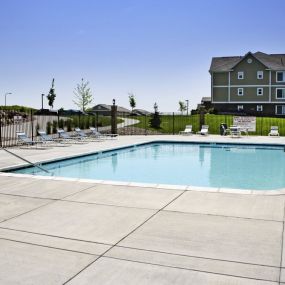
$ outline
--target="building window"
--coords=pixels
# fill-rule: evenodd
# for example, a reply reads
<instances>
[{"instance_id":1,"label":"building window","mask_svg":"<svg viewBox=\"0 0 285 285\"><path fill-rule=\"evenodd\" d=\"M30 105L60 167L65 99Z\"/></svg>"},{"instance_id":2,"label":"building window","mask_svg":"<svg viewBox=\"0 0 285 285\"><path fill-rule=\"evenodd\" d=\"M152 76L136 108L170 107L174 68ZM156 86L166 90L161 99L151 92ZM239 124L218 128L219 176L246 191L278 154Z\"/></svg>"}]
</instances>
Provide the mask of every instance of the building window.
<instances>
[{"instance_id":1,"label":"building window","mask_svg":"<svg viewBox=\"0 0 285 285\"><path fill-rule=\"evenodd\" d=\"M257 110L258 112L262 112L263 110L263 106L261 105L257 105Z\"/></svg>"},{"instance_id":2,"label":"building window","mask_svg":"<svg viewBox=\"0 0 285 285\"><path fill-rule=\"evenodd\" d=\"M263 79L263 71L257 71L257 79Z\"/></svg>"},{"instance_id":3,"label":"building window","mask_svg":"<svg viewBox=\"0 0 285 285\"><path fill-rule=\"evenodd\" d=\"M276 105L276 107L275 111L276 115L285 115L285 105Z\"/></svg>"},{"instance_id":4,"label":"building window","mask_svg":"<svg viewBox=\"0 0 285 285\"><path fill-rule=\"evenodd\" d=\"M276 91L276 99L285 99L285 88L277 88Z\"/></svg>"},{"instance_id":5,"label":"building window","mask_svg":"<svg viewBox=\"0 0 285 285\"><path fill-rule=\"evenodd\" d=\"M244 79L244 73L245 72L242 71L238 72L238 79Z\"/></svg>"},{"instance_id":6,"label":"building window","mask_svg":"<svg viewBox=\"0 0 285 285\"><path fill-rule=\"evenodd\" d=\"M285 71L279 71L281 72L276 72L276 82L284 82L285 80Z\"/></svg>"},{"instance_id":7,"label":"building window","mask_svg":"<svg viewBox=\"0 0 285 285\"><path fill-rule=\"evenodd\" d=\"M257 96L262 96L263 94L263 88L257 88Z\"/></svg>"},{"instance_id":8,"label":"building window","mask_svg":"<svg viewBox=\"0 0 285 285\"><path fill-rule=\"evenodd\" d=\"M237 96L238 95L239 96L243 96L244 95L243 88L238 88Z\"/></svg>"},{"instance_id":9,"label":"building window","mask_svg":"<svg viewBox=\"0 0 285 285\"><path fill-rule=\"evenodd\" d=\"M238 105L237 108L238 111L243 111L243 105Z\"/></svg>"}]
</instances>

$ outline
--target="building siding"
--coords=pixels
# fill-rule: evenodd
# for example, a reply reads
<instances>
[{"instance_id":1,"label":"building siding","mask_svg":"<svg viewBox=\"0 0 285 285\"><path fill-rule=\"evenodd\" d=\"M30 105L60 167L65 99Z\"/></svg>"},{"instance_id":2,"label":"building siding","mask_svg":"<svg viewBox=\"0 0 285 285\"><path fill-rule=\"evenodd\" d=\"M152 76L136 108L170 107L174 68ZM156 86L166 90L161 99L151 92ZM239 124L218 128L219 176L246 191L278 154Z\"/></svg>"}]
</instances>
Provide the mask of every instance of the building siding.
<instances>
[{"instance_id":1,"label":"building siding","mask_svg":"<svg viewBox=\"0 0 285 285\"><path fill-rule=\"evenodd\" d=\"M234 69L231 74L231 85L265 85L269 84L269 72L264 65L257 60L253 57L252 56L248 56L235 66ZM263 79L257 79L257 71L263 71ZM244 79L238 79L238 72L240 72L241 71L245 72L244 73ZM252 63L248 63L247 61L248 59L252 59Z\"/></svg>"},{"instance_id":2,"label":"building siding","mask_svg":"<svg viewBox=\"0 0 285 285\"><path fill-rule=\"evenodd\" d=\"M216 102L223 102L228 101L228 88L226 87L220 87L218 88L214 87L213 90L213 101Z\"/></svg>"},{"instance_id":3,"label":"building siding","mask_svg":"<svg viewBox=\"0 0 285 285\"><path fill-rule=\"evenodd\" d=\"M285 103L281 104L270 104L262 103L258 104L258 103L253 104L246 103L248 104L238 103L228 103L224 104L213 104L214 108L220 113L231 113L237 115L242 115L246 113L247 115L262 116L276 116L275 112L276 108L276 105L284 105L285 107ZM263 109L263 111L257 111L257 105L262 105ZM238 105L243 105L243 111L238 111ZM280 115L277 117L285 117L285 115Z\"/></svg>"},{"instance_id":4,"label":"building siding","mask_svg":"<svg viewBox=\"0 0 285 285\"><path fill-rule=\"evenodd\" d=\"M214 86L217 85L219 86L228 85L228 72L218 72L220 73L215 73L211 76L213 76L213 84Z\"/></svg>"}]
</instances>

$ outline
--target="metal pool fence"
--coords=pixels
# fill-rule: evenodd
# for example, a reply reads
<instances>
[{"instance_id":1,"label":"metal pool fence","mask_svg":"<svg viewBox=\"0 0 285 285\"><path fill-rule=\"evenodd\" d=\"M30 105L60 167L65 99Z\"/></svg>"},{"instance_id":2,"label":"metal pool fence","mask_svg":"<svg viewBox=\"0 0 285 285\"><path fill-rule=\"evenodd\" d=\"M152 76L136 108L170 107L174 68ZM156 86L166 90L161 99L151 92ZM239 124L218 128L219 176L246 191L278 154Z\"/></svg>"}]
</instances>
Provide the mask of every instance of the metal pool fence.
<instances>
[{"instance_id":1,"label":"metal pool fence","mask_svg":"<svg viewBox=\"0 0 285 285\"><path fill-rule=\"evenodd\" d=\"M8 147L17 145L17 132L25 132L33 141L37 140L37 130L43 130L52 137L57 137L57 129L62 128L69 132L74 132L74 128L78 127L87 132L90 127L96 127L101 133L110 133L112 120L110 111L106 112L102 111L91 114L72 114L64 113L42 114L33 110L5 110L0 108L0 147ZM139 114L135 116L130 113L117 112L116 116L117 130L118 134L123 135L132 135L179 134L180 131L184 130L186 125L192 125L193 133L199 132L202 124L209 125L209 130L210 134L220 134L220 124L225 123L229 126L233 124L233 115L227 115L202 114L188 115L174 112L170 113L159 113L158 117L154 118L154 114ZM260 135L267 136L271 126L278 126L280 135L285 136L285 118L256 117L256 132L249 135Z\"/></svg>"}]
</instances>

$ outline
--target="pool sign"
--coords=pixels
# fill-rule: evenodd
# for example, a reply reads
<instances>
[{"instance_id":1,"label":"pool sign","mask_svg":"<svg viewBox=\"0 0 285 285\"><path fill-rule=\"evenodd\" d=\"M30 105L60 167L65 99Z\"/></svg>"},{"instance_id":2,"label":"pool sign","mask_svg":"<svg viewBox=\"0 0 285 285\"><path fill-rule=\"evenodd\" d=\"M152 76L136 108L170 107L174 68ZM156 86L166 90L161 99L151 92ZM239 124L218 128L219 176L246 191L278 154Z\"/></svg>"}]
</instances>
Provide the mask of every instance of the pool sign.
<instances>
[{"instance_id":1,"label":"pool sign","mask_svg":"<svg viewBox=\"0 0 285 285\"><path fill-rule=\"evenodd\" d=\"M246 129L247 131L254 132L256 131L256 117L242 116L234 116L233 119L233 125L237 125L238 126L242 129Z\"/></svg>"}]
</instances>

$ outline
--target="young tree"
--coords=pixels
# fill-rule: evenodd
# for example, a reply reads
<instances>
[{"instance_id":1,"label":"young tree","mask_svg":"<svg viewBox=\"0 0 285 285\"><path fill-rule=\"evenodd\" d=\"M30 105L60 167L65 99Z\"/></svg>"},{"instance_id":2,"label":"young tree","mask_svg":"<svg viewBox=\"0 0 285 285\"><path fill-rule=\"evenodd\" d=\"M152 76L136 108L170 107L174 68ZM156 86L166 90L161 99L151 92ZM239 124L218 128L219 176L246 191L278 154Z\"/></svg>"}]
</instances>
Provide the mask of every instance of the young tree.
<instances>
[{"instance_id":1,"label":"young tree","mask_svg":"<svg viewBox=\"0 0 285 285\"><path fill-rule=\"evenodd\" d=\"M158 106L156 102L155 101L154 108L154 113L152 114L152 118L150 120L150 125L152 128L159 129L160 127L161 121L160 116L158 110Z\"/></svg>"},{"instance_id":2,"label":"young tree","mask_svg":"<svg viewBox=\"0 0 285 285\"><path fill-rule=\"evenodd\" d=\"M183 101L179 101L179 110L181 113L182 115L184 111L186 111L187 108L184 102Z\"/></svg>"},{"instance_id":3,"label":"young tree","mask_svg":"<svg viewBox=\"0 0 285 285\"><path fill-rule=\"evenodd\" d=\"M53 77L52 83L52 87L51 87L49 92L47 96L48 101L48 105L49 105L51 109L53 109L55 98L56 97L54 85L54 79Z\"/></svg>"},{"instance_id":4,"label":"young tree","mask_svg":"<svg viewBox=\"0 0 285 285\"><path fill-rule=\"evenodd\" d=\"M129 102L131 109L132 107L132 113L133 111L133 110L136 106L136 101L133 93L128 93L129 97Z\"/></svg>"},{"instance_id":5,"label":"young tree","mask_svg":"<svg viewBox=\"0 0 285 285\"><path fill-rule=\"evenodd\" d=\"M82 77L81 83L77 85L73 93L74 93L75 97L75 100L73 100L74 104L78 106L83 112L85 111L87 106L93 101L93 96L91 90L91 88L87 85L89 85L89 81L86 81L86 83Z\"/></svg>"}]
</instances>

